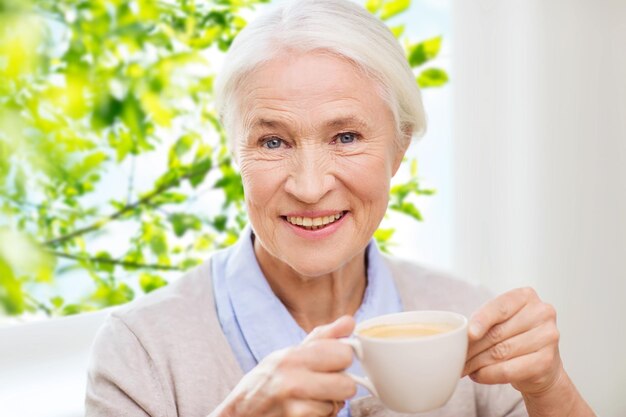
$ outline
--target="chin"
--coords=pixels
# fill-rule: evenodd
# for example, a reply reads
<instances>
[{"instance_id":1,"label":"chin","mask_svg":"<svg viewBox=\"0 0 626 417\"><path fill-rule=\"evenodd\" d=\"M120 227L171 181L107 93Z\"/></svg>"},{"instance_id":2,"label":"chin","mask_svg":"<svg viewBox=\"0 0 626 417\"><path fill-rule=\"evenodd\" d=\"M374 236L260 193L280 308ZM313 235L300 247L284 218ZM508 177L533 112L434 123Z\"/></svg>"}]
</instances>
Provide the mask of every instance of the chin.
<instances>
[{"instance_id":1,"label":"chin","mask_svg":"<svg viewBox=\"0 0 626 417\"><path fill-rule=\"evenodd\" d=\"M345 265L346 261L337 259L321 259L316 254L312 254L305 259L298 257L298 259L287 259L285 260L290 267L299 274L306 277L314 278L335 272Z\"/></svg>"}]
</instances>

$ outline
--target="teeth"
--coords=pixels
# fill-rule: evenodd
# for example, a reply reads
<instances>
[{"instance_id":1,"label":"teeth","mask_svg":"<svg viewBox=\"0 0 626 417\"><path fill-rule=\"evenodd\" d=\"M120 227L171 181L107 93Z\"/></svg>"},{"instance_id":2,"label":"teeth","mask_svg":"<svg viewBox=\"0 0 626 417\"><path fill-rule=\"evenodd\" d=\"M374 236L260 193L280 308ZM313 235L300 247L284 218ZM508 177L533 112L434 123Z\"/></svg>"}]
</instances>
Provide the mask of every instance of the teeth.
<instances>
[{"instance_id":1,"label":"teeth","mask_svg":"<svg viewBox=\"0 0 626 417\"><path fill-rule=\"evenodd\" d=\"M295 225L302 226L308 229L312 230L316 230L334 222L342 217L342 213L338 213L333 215L314 218L302 217L287 217L287 220L291 223Z\"/></svg>"}]
</instances>

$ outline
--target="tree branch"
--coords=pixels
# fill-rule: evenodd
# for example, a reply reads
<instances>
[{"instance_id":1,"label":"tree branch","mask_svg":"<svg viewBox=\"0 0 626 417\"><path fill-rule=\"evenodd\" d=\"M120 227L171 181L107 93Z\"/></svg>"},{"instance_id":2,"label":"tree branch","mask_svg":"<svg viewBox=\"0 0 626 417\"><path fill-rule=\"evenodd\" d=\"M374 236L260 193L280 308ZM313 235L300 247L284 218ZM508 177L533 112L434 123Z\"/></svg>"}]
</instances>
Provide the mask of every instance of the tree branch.
<instances>
[{"instance_id":1,"label":"tree branch","mask_svg":"<svg viewBox=\"0 0 626 417\"><path fill-rule=\"evenodd\" d=\"M43 246L54 246L77 237L100 229L105 225L117 219L127 213L144 204L148 204L149 202L160 194L177 185L182 181L190 178L198 173L193 171L162 185L146 195L134 203L126 205L114 213L99 220L88 226L81 228L62 236L48 240L43 242Z\"/></svg>"},{"instance_id":2,"label":"tree branch","mask_svg":"<svg viewBox=\"0 0 626 417\"><path fill-rule=\"evenodd\" d=\"M95 263L99 263L123 266L128 268L147 269L169 271L183 271L181 267L158 264L145 264L136 262L126 261L114 259L93 257L89 256L78 255L55 251L46 251L50 254L62 258L80 261L86 261Z\"/></svg>"},{"instance_id":3,"label":"tree branch","mask_svg":"<svg viewBox=\"0 0 626 417\"><path fill-rule=\"evenodd\" d=\"M39 301L34 297L30 294L25 292L24 294L25 298L33 304L39 309L43 311L48 317L52 317L52 310L43 303Z\"/></svg>"},{"instance_id":4,"label":"tree branch","mask_svg":"<svg viewBox=\"0 0 626 417\"><path fill-rule=\"evenodd\" d=\"M133 193L136 164L136 156L132 154L131 165L131 172L128 181L127 198L126 200L127 204L130 204L131 198Z\"/></svg>"}]
</instances>

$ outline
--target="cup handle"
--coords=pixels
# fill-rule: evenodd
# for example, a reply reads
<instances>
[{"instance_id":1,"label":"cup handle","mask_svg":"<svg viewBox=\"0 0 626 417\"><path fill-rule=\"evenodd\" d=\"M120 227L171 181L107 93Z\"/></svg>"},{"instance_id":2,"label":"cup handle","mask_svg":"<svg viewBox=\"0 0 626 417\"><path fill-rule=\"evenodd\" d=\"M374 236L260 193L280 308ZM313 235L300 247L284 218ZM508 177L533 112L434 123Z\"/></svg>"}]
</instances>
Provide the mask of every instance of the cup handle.
<instances>
[{"instance_id":1,"label":"cup handle","mask_svg":"<svg viewBox=\"0 0 626 417\"><path fill-rule=\"evenodd\" d=\"M361 344L359 340L354 338L342 338L337 340L338 341L351 347L356 357L361 361L363 360L363 353ZM374 386L370 380L366 377L362 377L346 372L343 373L349 377L357 383L363 386L370 391L370 393L376 397L378 397L378 394Z\"/></svg>"}]
</instances>

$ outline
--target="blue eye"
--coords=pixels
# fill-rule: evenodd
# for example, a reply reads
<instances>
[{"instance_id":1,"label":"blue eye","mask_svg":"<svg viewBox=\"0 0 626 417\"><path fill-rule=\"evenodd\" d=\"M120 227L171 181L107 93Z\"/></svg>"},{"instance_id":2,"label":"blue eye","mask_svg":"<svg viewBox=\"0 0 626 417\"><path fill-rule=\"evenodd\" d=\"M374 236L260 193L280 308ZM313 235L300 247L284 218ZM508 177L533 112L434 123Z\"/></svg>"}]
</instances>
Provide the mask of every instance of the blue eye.
<instances>
[{"instance_id":1,"label":"blue eye","mask_svg":"<svg viewBox=\"0 0 626 417\"><path fill-rule=\"evenodd\" d=\"M357 136L355 133L351 132L346 132L338 135L339 142L343 144L349 144L354 142L357 140Z\"/></svg>"},{"instance_id":2,"label":"blue eye","mask_svg":"<svg viewBox=\"0 0 626 417\"><path fill-rule=\"evenodd\" d=\"M263 142L263 146L268 149L279 149L283 142L281 139L277 138L269 138L269 139Z\"/></svg>"}]
</instances>

